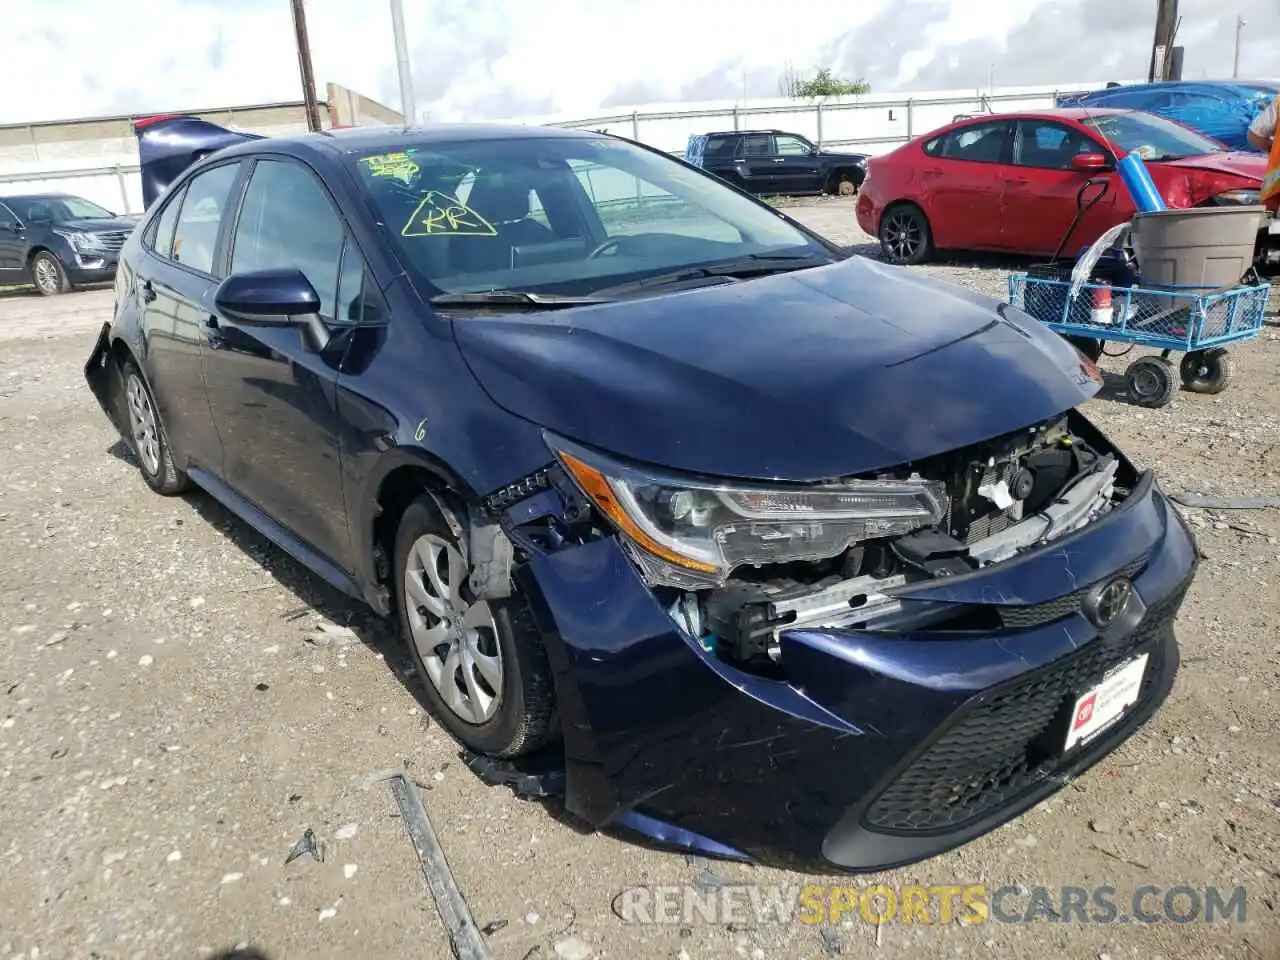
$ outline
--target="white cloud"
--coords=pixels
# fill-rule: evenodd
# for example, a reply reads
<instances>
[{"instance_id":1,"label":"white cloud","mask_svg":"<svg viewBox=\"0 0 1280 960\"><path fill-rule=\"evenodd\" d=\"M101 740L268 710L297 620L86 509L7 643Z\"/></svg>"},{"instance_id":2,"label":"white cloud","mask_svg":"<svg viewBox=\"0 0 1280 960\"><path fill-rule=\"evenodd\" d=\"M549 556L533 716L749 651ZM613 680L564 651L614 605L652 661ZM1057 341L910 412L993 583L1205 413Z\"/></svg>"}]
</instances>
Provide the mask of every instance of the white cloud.
<instances>
[{"instance_id":1,"label":"white cloud","mask_svg":"<svg viewBox=\"0 0 1280 960\"><path fill-rule=\"evenodd\" d=\"M802 70L830 65L846 76L865 76L878 89L985 85L989 74L999 83L1055 83L1105 75L1127 80L1145 74L1155 4L1124 0L811 0L795 6L756 0L404 0L418 107L436 119L478 119L560 111L589 115L605 104L687 99L776 95L778 74L787 62ZM296 100L300 91L289 4L281 0L4 0L7 43L0 79L0 123ZM387 0L306 0L316 79L344 84L392 105L399 104ZM1187 78L1229 75L1236 9L1223 13L1217 0L1182 0ZM1273 0L1240 0L1237 7L1247 18L1241 74L1280 76L1280 11Z\"/></svg>"}]
</instances>

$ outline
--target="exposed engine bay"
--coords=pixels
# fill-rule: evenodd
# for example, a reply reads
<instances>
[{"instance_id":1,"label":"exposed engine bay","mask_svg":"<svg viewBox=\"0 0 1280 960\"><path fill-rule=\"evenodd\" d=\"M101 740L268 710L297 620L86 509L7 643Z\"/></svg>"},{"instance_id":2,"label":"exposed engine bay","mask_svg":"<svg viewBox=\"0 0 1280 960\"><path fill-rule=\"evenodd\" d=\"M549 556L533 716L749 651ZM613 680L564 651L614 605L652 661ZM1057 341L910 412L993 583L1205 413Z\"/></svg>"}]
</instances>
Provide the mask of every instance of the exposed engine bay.
<instances>
[{"instance_id":1,"label":"exposed engine bay","mask_svg":"<svg viewBox=\"0 0 1280 960\"><path fill-rule=\"evenodd\" d=\"M991 441L909 465L868 479L926 483L943 492L943 517L931 526L856 542L836 556L821 560L738 566L723 584L702 591L657 587L674 620L718 657L745 665L767 666L779 656L779 633L796 628L838 628L875 631L965 629L952 606L894 599L895 589L926 580L961 575L1002 562L1089 525L1113 509L1130 493L1132 478L1121 474L1121 462L1098 437L1092 444L1080 433L1093 431L1083 420L1075 431L1069 414Z\"/></svg>"}]
</instances>

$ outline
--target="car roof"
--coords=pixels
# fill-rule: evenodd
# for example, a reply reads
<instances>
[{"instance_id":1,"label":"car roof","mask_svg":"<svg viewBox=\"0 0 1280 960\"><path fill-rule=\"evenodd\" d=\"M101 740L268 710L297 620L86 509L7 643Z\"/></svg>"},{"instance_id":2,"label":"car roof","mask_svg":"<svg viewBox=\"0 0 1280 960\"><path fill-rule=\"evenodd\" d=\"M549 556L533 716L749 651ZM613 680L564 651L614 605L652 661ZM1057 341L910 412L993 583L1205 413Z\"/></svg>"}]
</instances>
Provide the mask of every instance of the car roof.
<instances>
[{"instance_id":1,"label":"car roof","mask_svg":"<svg viewBox=\"0 0 1280 960\"><path fill-rule=\"evenodd\" d=\"M6 201L21 200L39 200L72 199L83 199L78 196L66 193L50 192L42 192L40 193L33 193L11 194L0 195L0 200Z\"/></svg>"},{"instance_id":2,"label":"car roof","mask_svg":"<svg viewBox=\"0 0 1280 960\"><path fill-rule=\"evenodd\" d=\"M569 139L612 139L607 135L576 129L513 124L457 123L419 126L361 126L297 135L252 140L229 148L225 153L256 152L269 144L271 149L283 148L304 151L316 149L348 154L380 149L393 150L409 145L465 143L483 141Z\"/></svg>"}]
</instances>

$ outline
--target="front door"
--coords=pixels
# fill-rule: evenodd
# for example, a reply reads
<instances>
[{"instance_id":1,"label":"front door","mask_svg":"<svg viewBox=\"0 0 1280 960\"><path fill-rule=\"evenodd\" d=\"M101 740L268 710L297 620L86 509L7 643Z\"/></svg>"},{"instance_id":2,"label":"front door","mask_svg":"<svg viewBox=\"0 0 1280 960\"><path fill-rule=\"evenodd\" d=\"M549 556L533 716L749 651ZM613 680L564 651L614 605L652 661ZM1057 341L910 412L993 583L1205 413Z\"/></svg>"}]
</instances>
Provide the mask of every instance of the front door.
<instances>
[{"instance_id":1,"label":"front door","mask_svg":"<svg viewBox=\"0 0 1280 960\"><path fill-rule=\"evenodd\" d=\"M1011 164L1002 170L1005 183L1000 248L1013 252L1041 257L1053 255L1060 247L1062 256L1073 262L1077 254L1116 222L1116 196L1120 186L1113 172L1086 172L1073 169L1072 158L1079 154L1099 154L1110 157L1111 151L1082 131L1051 120L1020 120L1017 125ZM1084 209L1077 223L1078 202ZM1084 186L1092 179L1097 185Z\"/></svg>"},{"instance_id":2,"label":"front door","mask_svg":"<svg viewBox=\"0 0 1280 960\"><path fill-rule=\"evenodd\" d=\"M317 350L304 331L294 328L239 325L214 309L207 318L203 367L210 403L223 440L222 477L241 495L339 567L349 568L350 542L342 489L339 419L336 410L336 385L345 337L337 336L328 349ZM320 297L322 318L333 331L340 327L338 282L345 241L345 228L326 189L309 168L290 158L261 159L254 164L230 242L228 274L278 267L295 267L305 274Z\"/></svg>"},{"instance_id":3,"label":"front door","mask_svg":"<svg viewBox=\"0 0 1280 960\"><path fill-rule=\"evenodd\" d=\"M751 133L742 136L734 164L738 175L746 189L756 194L770 194L777 193L779 188L779 178L772 135L768 133Z\"/></svg>"},{"instance_id":4,"label":"front door","mask_svg":"<svg viewBox=\"0 0 1280 960\"><path fill-rule=\"evenodd\" d=\"M823 190L823 166L812 144L800 137L789 134L777 134L774 139L776 152L775 165L777 169L779 192L783 194L799 194L819 192Z\"/></svg>"}]
</instances>

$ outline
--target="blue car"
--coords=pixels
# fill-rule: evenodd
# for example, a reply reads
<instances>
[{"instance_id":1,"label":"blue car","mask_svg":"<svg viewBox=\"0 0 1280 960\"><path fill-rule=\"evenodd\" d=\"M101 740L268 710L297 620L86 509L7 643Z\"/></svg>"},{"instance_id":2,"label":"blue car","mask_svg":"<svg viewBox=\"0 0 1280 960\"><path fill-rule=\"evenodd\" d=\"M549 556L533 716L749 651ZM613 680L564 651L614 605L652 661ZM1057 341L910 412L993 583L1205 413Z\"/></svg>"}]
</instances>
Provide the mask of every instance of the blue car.
<instances>
[{"instance_id":1,"label":"blue car","mask_svg":"<svg viewBox=\"0 0 1280 960\"><path fill-rule=\"evenodd\" d=\"M1062 107L1096 107L1136 109L1152 113L1180 123L1219 141L1233 150L1254 151L1246 136L1249 125L1259 112L1280 93L1280 86L1271 83L1238 81L1222 82L1200 82L1177 81L1132 85L1121 85L1085 94L1060 97L1057 106Z\"/></svg>"},{"instance_id":2,"label":"blue car","mask_svg":"<svg viewBox=\"0 0 1280 960\"><path fill-rule=\"evenodd\" d=\"M1149 472L1137 469L1077 408L1100 390L1098 368L1027 315L982 295L845 252L779 212L680 160L632 142L577 130L477 125L366 129L252 140L190 118L169 118L139 132L149 211L120 254L114 318L104 325L84 371L91 390L136 453L143 481L163 496L198 486L338 590L398 623L429 711L470 753L523 769L557 769L568 811L595 827L626 827L666 844L725 856L856 872L916 861L970 840L1029 808L1117 747L1159 708L1179 667L1173 623L1198 565L1194 539Z\"/></svg>"}]
</instances>

